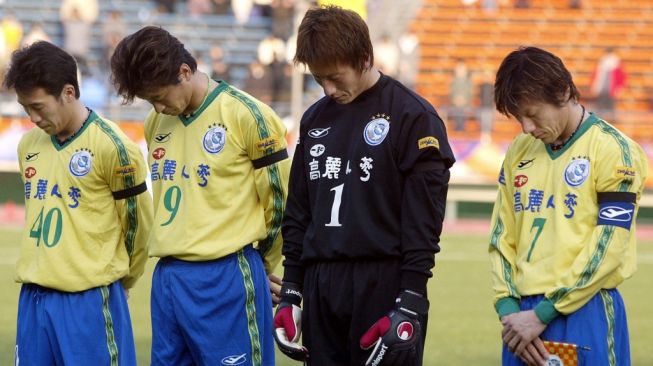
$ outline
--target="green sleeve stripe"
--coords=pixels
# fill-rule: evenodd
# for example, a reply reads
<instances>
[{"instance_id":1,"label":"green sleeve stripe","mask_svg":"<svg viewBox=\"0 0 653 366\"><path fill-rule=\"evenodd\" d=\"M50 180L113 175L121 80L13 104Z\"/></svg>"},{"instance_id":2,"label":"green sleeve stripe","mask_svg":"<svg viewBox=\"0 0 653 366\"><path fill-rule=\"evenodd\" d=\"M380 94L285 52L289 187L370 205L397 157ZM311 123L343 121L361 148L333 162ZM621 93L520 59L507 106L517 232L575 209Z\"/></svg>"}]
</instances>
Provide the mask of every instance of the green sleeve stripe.
<instances>
[{"instance_id":1,"label":"green sleeve stripe","mask_svg":"<svg viewBox=\"0 0 653 366\"><path fill-rule=\"evenodd\" d=\"M136 197L129 197L127 200L127 208L128 228L125 234L125 244L128 255L131 257L134 249L134 243L138 226L138 221ZM115 146L116 148L121 166L128 166L131 162L128 151L120 137L115 132L108 123L99 118L96 121L101 130L108 136ZM130 188L135 186L134 178L131 174L123 175L123 182L124 188Z\"/></svg>"},{"instance_id":2,"label":"green sleeve stripe","mask_svg":"<svg viewBox=\"0 0 653 366\"><path fill-rule=\"evenodd\" d=\"M259 251L263 257L268 253L280 232L282 217L284 206L283 193L280 175L277 165L272 165L268 167L268 177L273 197L273 208L272 221L265 240L259 242ZM258 105L250 98L237 90L233 88L228 88L224 91L229 95L235 98L244 104L248 109L256 121L259 138L262 139L268 138L270 134L266 121ZM266 155L275 152L271 147L266 150Z\"/></svg>"},{"instance_id":3,"label":"green sleeve stripe","mask_svg":"<svg viewBox=\"0 0 653 366\"><path fill-rule=\"evenodd\" d=\"M503 269L503 277L507 288L509 292L509 296L512 297L519 298L520 296L517 291L512 277L512 269L510 264L505 258L499 249L499 242L501 237L505 232L505 228L502 220L498 217L494 226L491 233L490 245L500 254L501 262ZM501 206L501 201L498 201L497 204Z\"/></svg>"},{"instance_id":4,"label":"green sleeve stripe","mask_svg":"<svg viewBox=\"0 0 653 366\"><path fill-rule=\"evenodd\" d=\"M273 206L272 219L270 227L268 230L267 237L263 245L259 245L259 251L264 258L273 245L280 232L282 219L284 210L283 190L278 165L276 164L268 167L268 174L270 186L273 197Z\"/></svg>"},{"instance_id":5,"label":"green sleeve stripe","mask_svg":"<svg viewBox=\"0 0 653 366\"><path fill-rule=\"evenodd\" d=\"M269 137L269 133L267 125L265 122L265 119L258 105L250 98L237 90L232 88L228 88L225 92L238 100L242 103L247 107L254 118L256 122L260 139L264 139ZM271 147L265 152L272 152Z\"/></svg>"},{"instance_id":6,"label":"green sleeve stripe","mask_svg":"<svg viewBox=\"0 0 653 366\"><path fill-rule=\"evenodd\" d=\"M555 291L549 298L555 305L570 292L586 285L595 275L606 254L614 232L614 226L604 226L601 232L596 249L592 254L586 266L574 286L569 288L561 288ZM632 167L632 158L630 149L628 143L621 133L603 120L599 120L596 124L602 132L607 134L614 138L620 147L621 153L622 161L625 166ZM632 184L632 181L627 180L623 180L619 187L619 192L628 192Z\"/></svg>"}]
</instances>

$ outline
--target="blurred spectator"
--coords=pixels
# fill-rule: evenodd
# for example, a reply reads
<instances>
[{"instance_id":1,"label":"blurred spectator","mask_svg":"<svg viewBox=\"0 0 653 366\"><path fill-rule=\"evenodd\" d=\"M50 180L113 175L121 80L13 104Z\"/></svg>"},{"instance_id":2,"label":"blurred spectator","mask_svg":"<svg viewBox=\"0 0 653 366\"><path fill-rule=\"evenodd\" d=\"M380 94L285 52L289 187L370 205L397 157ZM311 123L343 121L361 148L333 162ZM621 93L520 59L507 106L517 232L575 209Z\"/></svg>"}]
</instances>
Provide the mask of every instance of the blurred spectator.
<instances>
[{"instance_id":1,"label":"blurred spectator","mask_svg":"<svg viewBox=\"0 0 653 366\"><path fill-rule=\"evenodd\" d=\"M467 113L471 106L472 96L472 80L464 59L459 59L454 68L453 77L450 86L450 111L449 116L454 122L454 129L457 131L463 131L465 128L465 124L467 117Z\"/></svg>"},{"instance_id":2,"label":"blurred spectator","mask_svg":"<svg viewBox=\"0 0 653 366\"><path fill-rule=\"evenodd\" d=\"M273 0L271 4L272 10L272 33L277 36L285 40L287 40L291 35L295 27L294 22L294 0Z\"/></svg>"},{"instance_id":3,"label":"blurred spectator","mask_svg":"<svg viewBox=\"0 0 653 366\"><path fill-rule=\"evenodd\" d=\"M177 0L154 0L155 5L158 12L163 13L174 13L175 11L176 4Z\"/></svg>"},{"instance_id":4,"label":"blurred spectator","mask_svg":"<svg viewBox=\"0 0 653 366\"><path fill-rule=\"evenodd\" d=\"M530 1L528 0L515 0L514 6L516 7L514 8L520 8L525 9L530 7Z\"/></svg>"},{"instance_id":5,"label":"blurred spectator","mask_svg":"<svg viewBox=\"0 0 653 366\"><path fill-rule=\"evenodd\" d=\"M267 66L271 64L276 60L285 58L285 42L281 39L277 37L272 34L269 34L259 43L257 51L258 59L262 65Z\"/></svg>"},{"instance_id":6,"label":"blurred spectator","mask_svg":"<svg viewBox=\"0 0 653 366\"><path fill-rule=\"evenodd\" d=\"M379 42L374 45L374 59L377 66L381 72L394 78L397 76L399 65L399 48L397 45L388 34L384 34Z\"/></svg>"},{"instance_id":7,"label":"blurred spectator","mask_svg":"<svg viewBox=\"0 0 653 366\"><path fill-rule=\"evenodd\" d=\"M272 84L273 82L272 77L264 65L263 65L257 60L255 60L250 63L248 76L246 80L244 89L250 94L264 103L271 104L272 100Z\"/></svg>"},{"instance_id":8,"label":"blurred spectator","mask_svg":"<svg viewBox=\"0 0 653 366\"><path fill-rule=\"evenodd\" d=\"M405 33L399 38L398 42L400 53L400 57L398 75L398 80L407 87L411 89L414 89L417 76L419 69L420 53L419 40L416 34L410 31Z\"/></svg>"},{"instance_id":9,"label":"blurred spectator","mask_svg":"<svg viewBox=\"0 0 653 366\"><path fill-rule=\"evenodd\" d=\"M259 16L266 17L270 18L272 15L271 4L273 0L254 0L254 4L253 13L254 13Z\"/></svg>"},{"instance_id":10,"label":"blurred spectator","mask_svg":"<svg viewBox=\"0 0 653 366\"><path fill-rule=\"evenodd\" d=\"M481 141L489 143L491 134L495 111L494 100L494 73L490 68L485 67L482 72L479 87L479 117L481 132Z\"/></svg>"},{"instance_id":11,"label":"blurred spectator","mask_svg":"<svg viewBox=\"0 0 653 366\"><path fill-rule=\"evenodd\" d=\"M604 54L598 61L591 78L591 94L595 102L594 108L600 113L602 118L609 120L615 120L614 116L615 102L619 97L626 85L626 73L621 60L612 48L607 48Z\"/></svg>"},{"instance_id":12,"label":"blurred spectator","mask_svg":"<svg viewBox=\"0 0 653 366\"><path fill-rule=\"evenodd\" d=\"M228 15L231 11L231 9L230 0L213 0L213 8L214 14L219 15Z\"/></svg>"},{"instance_id":13,"label":"blurred spectator","mask_svg":"<svg viewBox=\"0 0 653 366\"><path fill-rule=\"evenodd\" d=\"M569 8L572 9L578 9L582 8L582 1L580 0L570 0L569 3Z\"/></svg>"},{"instance_id":14,"label":"blurred spectator","mask_svg":"<svg viewBox=\"0 0 653 366\"><path fill-rule=\"evenodd\" d=\"M70 53L78 60L84 59L90 50L90 42L92 26L97 19L99 12L98 4L97 0L63 0L60 10L60 19L62 23L64 31L64 49Z\"/></svg>"},{"instance_id":15,"label":"blurred spectator","mask_svg":"<svg viewBox=\"0 0 653 366\"><path fill-rule=\"evenodd\" d=\"M216 44L211 47L209 53L211 65L211 70L210 74L212 79L217 81L220 80L227 80L229 83L229 65L224 62L224 52L220 46Z\"/></svg>"},{"instance_id":16,"label":"blurred spectator","mask_svg":"<svg viewBox=\"0 0 653 366\"><path fill-rule=\"evenodd\" d=\"M211 0L187 0L187 8L188 12L191 17L200 17L204 15L212 14Z\"/></svg>"},{"instance_id":17,"label":"blurred spectator","mask_svg":"<svg viewBox=\"0 0 653 366\"><path fill-rule=\"evenodd\" d=\"M23 37L22 44L23 47L30 45L35 42L40 41L46 41L51 42L49 35L45 31L43 27L42 23L33 23L28 33Z\"/></svg>"},{"instance_id":18,"label":"blurred spectator","mask_svg":"<svg viewBox=\"0 0 653 366\"><path fill-rule=\"evenodd\" d=\"M101 67L106 70L109 68L109 61L112 54L120 40L126 35L127 27L123 17L123 13L116 9L112 9L109 13L102 26L103 55Z\"/></svg>"},{"instance_id":19,"label":"blurred spectator","mask_svg":"<svg viewBox=\"0 0 653 366\"><path fill-rule=\"evenodd\" d=\"M231 0L231 5L234 16L236 20L237 24L242 25L246 24L251 14L253 6L253 0Z\"/></svg>"},{"instance_id":20,"label":"blurred spectator","mask_svg":"<svg viewBox=\"0 0 653 366\"><path fill-rule=\"evenodd\" d=\"M23 27L20 21L16 18L15 14L11 11L7 11L0 25L4 39L5 45L5 53L10 54L16 50L20 47L23 34Z\"/></svg>"}]
</instances>

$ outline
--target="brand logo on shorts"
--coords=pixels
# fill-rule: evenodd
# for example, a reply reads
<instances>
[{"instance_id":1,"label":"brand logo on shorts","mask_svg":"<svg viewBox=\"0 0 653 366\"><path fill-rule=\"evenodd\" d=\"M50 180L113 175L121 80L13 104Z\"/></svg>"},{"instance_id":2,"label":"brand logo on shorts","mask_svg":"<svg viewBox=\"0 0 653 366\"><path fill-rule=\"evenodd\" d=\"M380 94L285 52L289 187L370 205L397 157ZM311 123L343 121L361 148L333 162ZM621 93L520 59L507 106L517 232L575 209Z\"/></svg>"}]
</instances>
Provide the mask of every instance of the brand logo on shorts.
<instances>
[{"instance_id":1,"label":"brand logo on shorts","mask_svg":"<svg viewBox=\"0 0 653 366\"><path fill-rule=\"evenodd\" d=\"M387 135L389 131L389 121L385 118L376 118L368 123L365 128L363 132L365 142L369 145L374 146L381 144Z\"/></svg>"},{"instance_id":2,"label":"brand logo on shorts","mask_svg":"<svg viewBox=\"0 0 653 366\"><path fill-rule=\"evenodd\" d=\"M231 366L236 365L240 365L246 362L247 361L245 352L244 354L238 355L234 355L228 356L222 359L221 362L224 365Z\"/></svg>"},{"instance_id":3,"label":"brand logo on shorts","mask_svg":"<svg viewBox=\"0 0 653 366\"><path fill-rule=\"evenodd\" d=\"M224 148L226 144L226 140L227 136L225 127L221 125L213 125L205 134L203 140L203 146L206 151L212 154L217 154L221 152Z\"/></svg>"},{"instance_id":4,"label":"brand logo on shorts","mask_svg":"<svg viewBox=\"0 0 653 366\"><path fill-rule=\"evenodd\" d=\"M90 151L86 149L82 149L73 154L69 163L69 169L71 173L75 176L79 177L84 176L90 172L92 165L92 155Z\"/></svg>"},{"instance_id":5,"label":"brand logo on shorts","mask_svg":"<svg viewBox=\"0 0 653 366\"><path fill-rule=\"evenodd\" d=\"M320 138L325 136L328 134L329 130L331 127L327 128L317 128L309 130L308 135L313 138Z\"/></svg>"}]
</instances>

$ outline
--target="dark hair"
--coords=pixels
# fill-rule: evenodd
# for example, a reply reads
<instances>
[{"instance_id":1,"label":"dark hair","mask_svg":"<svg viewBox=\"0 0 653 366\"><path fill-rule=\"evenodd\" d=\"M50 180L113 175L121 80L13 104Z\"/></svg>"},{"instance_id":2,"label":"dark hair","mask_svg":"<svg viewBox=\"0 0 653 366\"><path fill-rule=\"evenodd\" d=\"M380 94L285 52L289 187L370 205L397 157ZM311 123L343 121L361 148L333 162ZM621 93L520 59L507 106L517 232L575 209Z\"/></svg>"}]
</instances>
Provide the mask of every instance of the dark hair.
<instances>
[{"instance_id":1,"label":"dark hair","mask_svg":"<svg viewBox=\"0 0 653 366\"><path fill-rule=\"evenodd\" d=\"M296 53L294 57L294 64L302 63L309 66L316 65L330 65L334 63L348 65L361 72L371 67L374 63L373 49L367 25L357 13L337 6L325 6L314 8L307 11L298 29Z\"/></svg>"},{"instance_id":2,"label":"dark hair","mask_svg":"<svg viewBox=\"0 0 653 366\"><path fill-rule=\"evenodd\" d=\"M28 93L37 88L43 88L49 94L58 99L65 85L70 84L75 88L75 97L80 98L80 91L77 76L77 65L75 59L69 54L55 45L45 41L39 41L16 51L12 54L9 68L7 72L3 83L6 88L15 89L17 93L23 94Z\"/></svg>"},{"instance_id":3,"label":"dark hair","mask_svg":"<svg viewBox=\"0 0 653 366\"><path fill-rule=\"evenodd\" d=\"M111 58L112 82L118 92L124 99L126 104L132 101L138 94L149 91L155 88L162 87L179 83L179 69L183 63L188 65L193 73L197 70L197 65L196 61L179 40L161 27L147 26L126 37L119 42Z\"/></svg>"},{"instance_id":4,"label":"dark hair","mask_svg":"<svg viewBox=\"0 0 653 366\"><path fill-rule=\"evenodd\" d=\"M564 65L561 59L549 52L536 47L522 47L510 53L503 61L497 72L494 88L496 108L501 113L507 116L512 115L516 117L519 110L519 104L525 102L542 102L557 106L561 106L570 100L578 100L580 95L573 81L570 73Z\"/></svg>"}]
</instances>

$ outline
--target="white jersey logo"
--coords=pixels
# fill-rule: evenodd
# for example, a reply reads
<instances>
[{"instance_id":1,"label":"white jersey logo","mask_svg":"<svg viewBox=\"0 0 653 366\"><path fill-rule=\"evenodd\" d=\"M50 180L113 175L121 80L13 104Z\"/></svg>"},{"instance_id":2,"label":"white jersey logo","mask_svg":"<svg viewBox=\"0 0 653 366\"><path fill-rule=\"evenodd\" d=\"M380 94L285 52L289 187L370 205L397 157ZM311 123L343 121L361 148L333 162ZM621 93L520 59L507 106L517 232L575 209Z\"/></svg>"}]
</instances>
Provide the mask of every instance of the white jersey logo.
<instances>
[{"instance_id":1,"label":"white jersey logo","mask_svg":"<svg viewBox=\"0 0 653 366\"><path fill-rule=\"evenodd\" d=\"M564 366L564 364L562 360L556 355L550 355L545 364L547 366Z\"/></svg>"},{"instance_id":2,"label":"white jersey logo","mask_svg":"<svg viewBox=\"0 0 653 366\"><path fill-rule=\"evenodd\" d=\"M222 359L221 362L224 365L231 366L235 365L239 365L245 363L247 359L246 358L246 354L244 353L240 355L236 355L228 356Z\"/></svg>"},{"instance_id":3,"label":"white jersey logo","mask_svg":"<svg viewBox=\"0 0 653 366\"><path fill-rule=\"evenodd\" d=\"M91 169L92 165L92 156L89 151L85 150L81 150L73 154L70 161L69 165L69 169L71 173L75 176L80 177L85 175L89 173Z\"/></svg>"},{"instance_id":4,"label":"white jersey logo","mask_svg":"<svg viewBox=\"0 0 653 366\"><path fill-rule=\"evenodd\" d=\"M328 134L329 130L331 127L327 128L316 128L309 130L308 135L313 138L320 138L325 136Z\"/></svg>"},{"instance_id":5,"label":"white jersey logo","mask_svg":"<svg viewBox=\"0 0 653 366\"><path fill-rule=\"evenodd\" d=\"M313 145L310 150L310 155L314 157L318 157L322 155L325 151L325 146L322 144L315 144L317 145Z\"/></svg>"},{"instance_id":6,"label":"white jersey logo","mask_svg":"<svg viewBox=\"0 0 653 366\"><path fill-rule=\"evenodd\" d=\"M588 177L590 172L590 165L589 160L583 158L575 159L570 162L565 170L564 174L564 178L567 184L573 187L577 187L581 185Z\"/></svg>"},{"instance_id":7,"label":"white jersey logo","mask_svg":"<svg viewBox=\"0 0 653 366\"><path fill-rule=\"evenodd\" d=\"M206 132L203 139L203 143L204 149L208 152L212 154L216 154L221 152L226 144L226 132L225 128L221 126L217 126L210 129Z\"/></svg>"},{"instance_id":8,"label":"white jersey logo","mask_svg":"<svg viewBox=\"0 0 653 366\"><path fill-rule=\"evenodd\" d=\"M625 209L621 207L617 206L609 206L602 208L599 212L599 217L605 219L605 220L626 222L632 220L632 215L630 214L634 211L631 209Z\"/></svg>"},{"instance_id":9,"label":"white jersey logo","mask_svg":"<svg viewBox=\"0 0 653 366\"><path fill-rule=\"evenodd\" d=\"M389 123L387 119L381 118L376 118L368 123L365 128L363 132L365 142L371 146L375 146L381 144L387 135L389 131Z\"/></svg>"}]
</instances>

